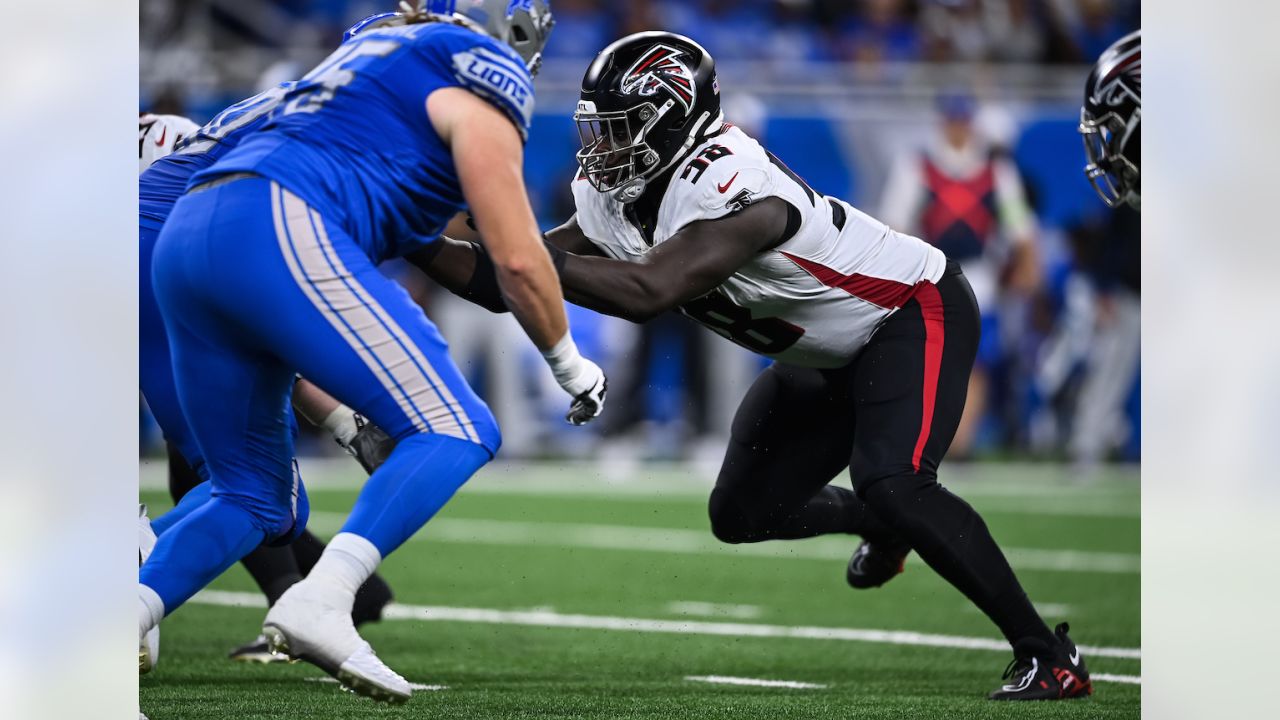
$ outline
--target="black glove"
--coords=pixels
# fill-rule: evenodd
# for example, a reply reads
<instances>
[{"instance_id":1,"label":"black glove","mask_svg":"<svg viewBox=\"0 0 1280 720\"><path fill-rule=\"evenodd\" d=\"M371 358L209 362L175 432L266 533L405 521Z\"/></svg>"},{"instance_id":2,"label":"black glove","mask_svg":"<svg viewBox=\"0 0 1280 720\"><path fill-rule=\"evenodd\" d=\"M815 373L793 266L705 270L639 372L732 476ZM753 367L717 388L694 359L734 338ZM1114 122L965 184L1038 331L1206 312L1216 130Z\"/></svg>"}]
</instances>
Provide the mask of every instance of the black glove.
<instances>
[{"instance_id":1,"label":"black glove","mask_svg":"<svg viewBox=\"0 0 1280 720\"><path fill-rule=\"evenodd\" d=\"M355 419L358 429L351 441L345 448L360 464L365 470L370 475L385 462L396 446L396 441L389 437L385 432L356 412Z\"/></svg>"}]
</instances>

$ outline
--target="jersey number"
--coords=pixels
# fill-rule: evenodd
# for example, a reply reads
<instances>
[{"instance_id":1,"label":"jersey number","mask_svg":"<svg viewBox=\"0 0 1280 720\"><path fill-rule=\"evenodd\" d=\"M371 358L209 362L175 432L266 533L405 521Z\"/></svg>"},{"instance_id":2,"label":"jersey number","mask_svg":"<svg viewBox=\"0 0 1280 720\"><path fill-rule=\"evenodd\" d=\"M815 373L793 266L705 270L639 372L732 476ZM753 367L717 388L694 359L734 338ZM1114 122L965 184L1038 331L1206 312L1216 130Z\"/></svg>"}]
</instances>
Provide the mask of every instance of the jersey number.
<instances>
[{"instance_id":1,"label":"jersey number","mask_svg":"<svg viewBox=\"0 0 1280 720\"><path fill-rule=\"evenodd\" d=\"M228 107L216 116L177 151L181 154L196 154L205 152L233 132L258 120L275 109L296 83L288 82L269 89L259 94Z\"/></svg>"},{"instance_id":2,"label":"jersey number","mask_svg":"<svg viewBox=\"0 0 1280 720\"><path fill-rule=\"evenodd\" d=\"M316 112L332 99L337 91L354 80L358 71L375 59L384 57L403 46L399 41L385 39L371 38L363 41L350 42L342 46L303 78L298 84L295 92L281 110L286 114L301 112Z\"/></svg>"},{"instance_id":3,"label":"jersey number","mask_svg":"<svg viewBox=\"0 0 1280 720\"><path fill-rule=\"evenodd\" d=\"M693 160L687 165L681 175L681 179L689 179L692 173L691 183L696 184L712 162L733 154L729 149L717 144L712 144L705 149Z\"/></svg>"},{"instance_id":4,"label":"jersey number","mask_svg":"<svg viewBox=\"0 0 1280 720\"><path fill-rule=\"evenodd\" d=\"M793 346L805 333L804 329L778 318L753 318L750 310L737 305L720 292L713 292L681 306L681 310L686 316L707 326L723 336L748 349L764 355L776 355Z\"/></svg>"}]
</instances>

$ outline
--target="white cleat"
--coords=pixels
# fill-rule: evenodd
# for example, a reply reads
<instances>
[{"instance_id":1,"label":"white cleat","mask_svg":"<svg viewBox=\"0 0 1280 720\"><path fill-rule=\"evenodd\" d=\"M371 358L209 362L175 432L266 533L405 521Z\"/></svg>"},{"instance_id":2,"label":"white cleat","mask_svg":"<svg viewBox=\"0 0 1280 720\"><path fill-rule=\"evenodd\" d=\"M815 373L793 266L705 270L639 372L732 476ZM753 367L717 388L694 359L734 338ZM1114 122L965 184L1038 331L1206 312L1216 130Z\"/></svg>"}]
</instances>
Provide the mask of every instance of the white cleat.
<instances>
[{"instance_id":1,"label":"white cleat","mask_svg":"<svg viewBox=\"0 0 1280 720\"><path fill-rule=\"evenodd\" d=\"M264 621L263 632L271 652L308 662L320 668L333 677L347 690L374 700L397 704L406 702L413 694L409 683L383 663L376 655L369 644L360 637L351 619L350 602L344 610L339 602L326 599L324 589L304 580L288 590L269 611Z\"/></svg>"},{"instance_id":2,"label":"white cleat","mask_svg":"<svg viewBox=\"0 0 1280 720\"><path fill-rule=\"evenodd\" d=\"M140 643L139 650L139 674L145 674L151 671L158 662L160 638L160 629L157 625L149 631ZM157 538L147 514L147 508L145 504L139 504L139 565L142 566L150 555L156 544Z\"/></svg>"}]
</instances>

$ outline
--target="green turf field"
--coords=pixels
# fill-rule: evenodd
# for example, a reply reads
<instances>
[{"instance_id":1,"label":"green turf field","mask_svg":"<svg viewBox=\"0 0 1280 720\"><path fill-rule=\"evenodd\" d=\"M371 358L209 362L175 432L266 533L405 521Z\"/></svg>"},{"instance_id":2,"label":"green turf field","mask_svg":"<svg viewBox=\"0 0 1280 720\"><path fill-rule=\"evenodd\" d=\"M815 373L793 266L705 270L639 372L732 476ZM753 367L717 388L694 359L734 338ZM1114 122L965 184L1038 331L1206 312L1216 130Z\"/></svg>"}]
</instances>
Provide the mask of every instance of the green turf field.
<instances>
[{"instance_id":1,"label":"green turf field","mask_svg":"<svg viewBox=\"0 0 1280 720\"><path fill-rule=\"evenodd\" d=\"M255 636L264 613L249 576L236 567L163 624L161 665L140 681L141 707L152 720L211 718L984 718L1139 718L1139 490L1136 471L1112 471L1090 484L1075 484L1053 466L989 465L950 468L944 481L981 511L1049 622L1069 619L1095 678L1095 697L1086 701L1010 706L986 702L1011 654L987 648L999 638L990 622L913 556L906 573L879 590L855 592L843 583L844 564L857 539L831 538L730 547L715 543L705 521L706 479L690 468L646 468L624 482L601 478L591 465L487 468L423 531L382 566L399 603L383 622L362 631L384 660L412 682L444 689L420 690L405 707L389 707L343 693L308 665L243 666L226 661L225 652ZM312 529L325 537L336 531L356 492L359 467L342 461L304 469L313 500ZM155 512L168 507L157 465L144 466L143 498ZM696 679L724 677L793 682L797 687L743 686Z\"/></svg>"}]
</instances>

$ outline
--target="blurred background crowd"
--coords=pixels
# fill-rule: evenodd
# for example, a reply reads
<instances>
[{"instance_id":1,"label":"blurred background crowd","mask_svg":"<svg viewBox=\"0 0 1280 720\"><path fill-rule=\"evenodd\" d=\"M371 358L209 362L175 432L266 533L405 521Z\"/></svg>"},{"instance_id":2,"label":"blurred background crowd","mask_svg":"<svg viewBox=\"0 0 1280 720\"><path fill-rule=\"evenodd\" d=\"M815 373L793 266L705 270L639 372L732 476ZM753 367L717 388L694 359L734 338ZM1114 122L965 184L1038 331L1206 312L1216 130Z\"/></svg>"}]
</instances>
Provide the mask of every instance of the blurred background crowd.
<instances>
[{"instance_id":1,"label":"blurred background crowd","mask_svg":"<svg viewBox=\"0 0 1280 720\"><path fill-rule=\"evenodd\" d=\"M923 237L963 263L983 311L983 337L966 412L950 458L1036 458L1069 460L1085 471L1101 462L1139 460L1140 219L1135 211L1105 209L1085 180L1080 140L1075 132L1084 81L1092 62L1110 43L1140 26L1136 0L551 0L557 23L538 82L538 111L525 156L533 204L545 229L556 226L573 212L569 188L578 140L571 118L581 77L591 57L612 40L639 30L664 29L687 34L705 45L718 61L726 118L756 136L818 191L846 199L896 228ZM607 420L588 433L562 424L562 395L511 317L491 315L435 288L414 269L392 263L384 271L402 281L450 340L453 353L502 422L506 457L580 456L598 458L614 468L652 458L719 462L734 409L764 361L676 315L640 327L575 308L570 317L583 351L602 362L612 379ZM273 84L297 78L331 51L352 21L393 7L391 0L141 0L141 110L186 115L202 123L227 105ZM161 441L143 407L143 453L158 452ZM306 435L299 452L335 452L320 435Z\"/></svg>"}]
</instances>

